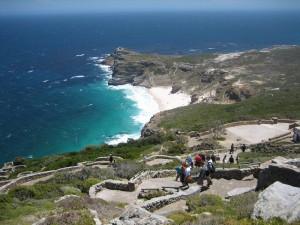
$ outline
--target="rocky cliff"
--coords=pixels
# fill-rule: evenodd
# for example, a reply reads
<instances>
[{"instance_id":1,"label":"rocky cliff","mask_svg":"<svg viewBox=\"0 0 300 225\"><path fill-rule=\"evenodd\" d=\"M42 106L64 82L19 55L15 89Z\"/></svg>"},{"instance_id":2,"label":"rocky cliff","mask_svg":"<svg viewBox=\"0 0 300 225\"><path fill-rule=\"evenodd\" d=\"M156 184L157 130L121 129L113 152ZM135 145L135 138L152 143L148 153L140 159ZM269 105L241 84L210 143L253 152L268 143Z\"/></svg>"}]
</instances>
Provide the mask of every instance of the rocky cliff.
<instances>
[{"instance_id":1,"label":"rocky cliff","mask_svg":"<svg viewBox=\"0 0 300 225\"><path fill-rule=\"evenodd\" d=\"M294 46L282 46L268 49L226 54L193 55L181 56L165 56L154 54L143 54L123 48L118 48L102 62L102 64L111 66L113 73L112 77L109 81L109 85L118 85L129 84L147 87L148 88L155 86L173 86L172 93L175 93L180 90L189 94L192 96L191 102L204 102L227 103L248 99L254 96L270 94L281 90L299 88L300 60L300 47Z\"/></svg>"}]
</instances>

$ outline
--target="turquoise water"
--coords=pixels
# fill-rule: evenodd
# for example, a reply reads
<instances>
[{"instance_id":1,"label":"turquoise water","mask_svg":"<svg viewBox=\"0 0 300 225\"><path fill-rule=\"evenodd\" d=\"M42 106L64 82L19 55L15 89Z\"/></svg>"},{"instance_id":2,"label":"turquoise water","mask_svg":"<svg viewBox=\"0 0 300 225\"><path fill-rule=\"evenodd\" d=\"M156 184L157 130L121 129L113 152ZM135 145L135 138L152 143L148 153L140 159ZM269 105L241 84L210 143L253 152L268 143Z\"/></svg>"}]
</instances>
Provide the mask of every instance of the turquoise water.
<instances>
[{"instance_id":1,"label":"turquoise water","mask_svg":"<svg viewBox=\"0 0 300 225\"><path fill-rule=\"evenodd\" d=\"M129 86L115 87L107 87L107 81L111 74L105 67L100 67L98 63L116 48L120 46L147 53L155 53L173 55L179 54L218 53L241 51L269 47L276 45L300 44L300 14L279 12L273 13L237 13L204 12L200 13L179 13L125 14L46 16L0 17L0 164L17 156L38 157L63 152L78 151L90 144L96 145L106 142L114 144L132 138L138 138L142 127L157 110L157 106L144 89Z\"/></svg>"}]
</instances>

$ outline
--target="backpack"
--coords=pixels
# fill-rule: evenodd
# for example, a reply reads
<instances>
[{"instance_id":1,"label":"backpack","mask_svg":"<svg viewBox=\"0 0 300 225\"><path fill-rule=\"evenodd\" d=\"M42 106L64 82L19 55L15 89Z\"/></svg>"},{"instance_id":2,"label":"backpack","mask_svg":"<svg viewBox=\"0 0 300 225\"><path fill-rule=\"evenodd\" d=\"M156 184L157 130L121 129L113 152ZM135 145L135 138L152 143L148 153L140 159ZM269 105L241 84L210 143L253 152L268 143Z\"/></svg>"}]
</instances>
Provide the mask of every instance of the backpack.
<instances>
[{"instance_id":1,"label":"backpack","mask_svg":"<svg viewBox=\"0 0 300 225\"><path fill-rule=\"evenodd\" d=\"M212 162L208 162L207 165L207 169L208 173L214 173L215 172L215 168Z\"/></svg>"}]
</instances>

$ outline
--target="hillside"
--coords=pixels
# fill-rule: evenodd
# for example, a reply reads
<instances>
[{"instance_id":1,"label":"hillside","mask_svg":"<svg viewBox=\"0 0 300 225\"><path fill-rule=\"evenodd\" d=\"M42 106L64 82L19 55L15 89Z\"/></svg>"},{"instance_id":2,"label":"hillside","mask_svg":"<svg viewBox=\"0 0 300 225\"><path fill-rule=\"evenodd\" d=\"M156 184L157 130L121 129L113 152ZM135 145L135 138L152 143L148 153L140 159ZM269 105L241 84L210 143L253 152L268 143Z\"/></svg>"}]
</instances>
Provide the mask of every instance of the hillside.
<instances>
[{"instance_id":1,"label":"hillside","mask_svg":"<svg viewBox=\"0 0 300 225\"><path fill-rule=\"evenodd\" d=\"M154 54L142 54L123 48L117 48L115 52L109 56L101 64L112 66L113 74L109 82L110 85L132 84L149 88L157 86L173 86L172 92L175 93L180 90L192 96L191 103L198 102L230 103L250 98L255 96L268 95L285 90L300 90L299 80L300 68L300 46L282 46L268 49L225 54L211 54L197 55L175 56L165 56Z\"/></svg>"}]
</instances>

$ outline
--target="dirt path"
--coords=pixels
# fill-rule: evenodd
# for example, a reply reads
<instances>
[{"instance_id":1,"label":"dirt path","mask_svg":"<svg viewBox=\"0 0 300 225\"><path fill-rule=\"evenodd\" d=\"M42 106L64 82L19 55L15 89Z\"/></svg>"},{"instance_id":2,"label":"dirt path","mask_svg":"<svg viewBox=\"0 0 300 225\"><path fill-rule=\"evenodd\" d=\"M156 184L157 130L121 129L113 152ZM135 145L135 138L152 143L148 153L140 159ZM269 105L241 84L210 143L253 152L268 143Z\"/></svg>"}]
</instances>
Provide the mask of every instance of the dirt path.
<instances>
[{"instance_id":1,"label":"dirt path","mask_svg":"<svg viewBox=\"0 0 300 225\"><path fill-rule=\"evenodd\" d=\"M25 186L32 185L41 181L45 181L53 177L54 175L55 174L51 174L51 175L40 178L26 182L21 184L21 185Z\"/></svg>"}]
</instances>

